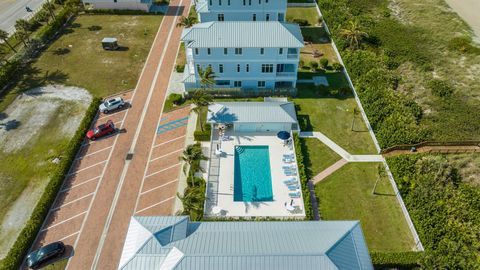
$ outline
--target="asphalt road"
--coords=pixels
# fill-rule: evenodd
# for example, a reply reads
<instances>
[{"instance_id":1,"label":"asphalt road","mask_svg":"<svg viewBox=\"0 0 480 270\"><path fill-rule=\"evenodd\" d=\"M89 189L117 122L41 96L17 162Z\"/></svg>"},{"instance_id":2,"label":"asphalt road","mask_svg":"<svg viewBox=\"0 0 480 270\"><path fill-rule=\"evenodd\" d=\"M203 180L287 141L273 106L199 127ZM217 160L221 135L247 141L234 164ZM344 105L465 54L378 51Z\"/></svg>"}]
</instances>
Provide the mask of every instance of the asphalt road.
<instances>
[{"instance_id":1,"label":"asphalt road","mask_svg":"<svg viewBox=\"0 0 480 270\"><path fill-rule=\"evenodd\" d=\"M28 18L32 16L32 12L26 12L26 6L30 7L34 11L41 7L45 0L0 0L0 29L4 30L10 33L14 30L14 26L16 21L23 18Z\"/></svg>"}]
</instances>

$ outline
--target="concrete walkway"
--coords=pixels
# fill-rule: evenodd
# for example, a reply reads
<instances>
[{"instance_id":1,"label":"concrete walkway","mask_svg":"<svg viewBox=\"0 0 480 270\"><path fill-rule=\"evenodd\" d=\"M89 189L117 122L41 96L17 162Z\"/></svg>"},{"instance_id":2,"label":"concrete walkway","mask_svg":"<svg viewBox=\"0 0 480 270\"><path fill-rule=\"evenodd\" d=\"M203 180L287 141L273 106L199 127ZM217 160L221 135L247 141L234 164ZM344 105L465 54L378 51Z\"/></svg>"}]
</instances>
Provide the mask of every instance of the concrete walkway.
<instances>
[{"instance_id":1,"label":"concrete walkway","mask_svg":"<svg viewBox=\"0 0 480 270\"><path fill-rule=\"evenodd\" d=\"M312 179L313 185L321 181L342 167L349 162L384 162L383 156L379 155L352 155L321 132L316 131L314 132L300 132L300 137L305 138L315 138L319 140L332 150L343 158L321 172Z\"/></svg>"}]
</instances>

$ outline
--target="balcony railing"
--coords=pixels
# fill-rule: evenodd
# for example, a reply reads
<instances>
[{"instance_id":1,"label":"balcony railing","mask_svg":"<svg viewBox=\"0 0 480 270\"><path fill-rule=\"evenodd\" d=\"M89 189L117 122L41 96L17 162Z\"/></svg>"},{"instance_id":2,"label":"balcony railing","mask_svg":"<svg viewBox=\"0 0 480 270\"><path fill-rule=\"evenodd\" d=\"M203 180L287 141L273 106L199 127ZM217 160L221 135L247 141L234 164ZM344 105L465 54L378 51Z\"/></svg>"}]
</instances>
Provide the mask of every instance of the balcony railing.
<instances>
[{"instance_id":1,"label":"balcony railing","mask_svg":"<svg viewBox=\"0 0 480 270\"><path fill-rule=\"evenodd\" d=\"M296 77L297 75L297 73L295 72L276 72L277 77L278 76L287 77Z\"/></svg>"},{"instance_id":2,"label":"balcony railing","mask_svg":"<svg viewBox=\"0 0 480 270\"><path fill-rule=\"evenodd\" d=\"M298 54L288 54L287 57L287 59L297 59L298 58Z\"/></svg>"}]
</instances>

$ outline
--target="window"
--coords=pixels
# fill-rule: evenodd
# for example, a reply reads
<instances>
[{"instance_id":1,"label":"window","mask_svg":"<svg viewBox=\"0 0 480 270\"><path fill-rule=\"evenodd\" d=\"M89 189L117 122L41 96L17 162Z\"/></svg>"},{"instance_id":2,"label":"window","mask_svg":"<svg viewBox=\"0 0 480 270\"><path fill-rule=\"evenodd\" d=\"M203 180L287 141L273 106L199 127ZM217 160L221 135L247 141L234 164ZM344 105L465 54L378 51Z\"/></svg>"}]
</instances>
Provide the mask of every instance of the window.
<instances>
[{"instance_id":1,"label":"window","mask_svg":"<svg viewBox=\"0 0 480 270\"><path fill-rule=\"evenodd\" d=\"M288 48L288 54L297 54L297 48Z\"/></svg>"},{"instance_id":2,"label":"window","mask_svg":"<svg viewBox=\"0 0 480 270\"><path fill-rule=\"evenodd\" d=\"M218 21L224 21L224 14L218 14Z\"/></svg>"},{"instance_id":3,"label":"window","mask_svg":"<svg viewBox=\"0 0 480 270\"><path fill-rule=\"evenodd\" d=\"M198 55L199 53L199 49L197 48L195 48L195 54Z\"/></svg>"},{"instance_id":4,"label":"window","mask_svg":"<svg viewBox=\"0 0 480 270\"><path fill-rule=\"evenodd\" d=\"M273 64L262 64L262 73L273 73Z\"/></svg>"},{"instance_id":5,"label":"window","mask_svg":"<svg viewBox=\"0 0 480 270\"><path fill-rule=\"evenodd\" d=\"M219 73L223 73L224 72L224 68L223 64L219 64Z\"/></svg>"},{"instance_id":6,"label":"window","mask_svg":"<svg viewBox=\"0 0 480 270\"><path fill-rule=\"evenodd\" d=\"M207 48L207 54L210 55L211 55L211 48Z\"/></svg>"},{"instance_id":7,"label":"window","mask_svg":"<svg viewBox=\"0 0 480 270\"><path fill-rule=\"evenodd\" d=\"M240 64L237 64L237 72L240 72Z\"/></svg>"},{"instance_id":8,"label":"window","mask_svg":"<svg viewBox=\"0 0 480 270\"><path fill-rule=\"evenodd\" d=\"M230 85L230 81L228 80L216 80L215 83L216 85L221 86L228 86Z\"/></svg>"},{"instance_id":9,"label":"window","mask_svg":"<svg viewBox=\"0 0 480 270\"><path fill-rule=\"evenodd\" d=\"M268 3L268 0L265 0L265 3Z\"/></svg>"},{"instance_id":10,"label":"window","mask_svg":"<svg viewBox=\"0 0 480 270\"><path fill-rule=\"evenodd\" d=\"M223 5L222 4L222 0L219 0L219 6Z\"/></svg>"},{"instance_id":11,"label":"window","mask_svg":"<svg viewBox=\"0 0 480 270\"><path fill-rule=\"evenodd\" d=\"M266 83L264 82L266 81L258 81L257 87L258 86L260 88L265 88Z\"/></svg>"},{"instance_id":12,"label":"window","mask_svg":"<svg viewBox=\"0 0 480 270\"><path fill-rule=\"evenodd\" d=\"M259 5L261 5L261 0L258 1Z\"/></svg>"},{"instance_id":13,"label":"window","mask_svg":"<svg viewBox=\"0 0 480 270\"><path fill-rule=\"evenodd\" d=\"M249 64L246 64L246 72L249 72Z\"/></svg>"},{"instance_id":14,"label":"window","mask_svg":"<svg viewBox=\"0 0 480 270\"><path fill-rule=\"evenodd\" d=\"M253 16L252 20L255 21L256 21L256 14L251 15Z\"/></svg>"},{"instance_id":15,"label":"window","mask_svg":"<svg viewBox=\"0 0 480 270\"><path fill-rule=\"evenodd\" d=\"M243 4L245 7L246 3L246 0L243 0Z\"/></svg>"},{"instance_id":16,"label":"window","mask_svg":"<svg viewBox=\"0 0 480 270\"><path fill-rule=\"evenodd\" d=\"M283 22L284 20L284 13L278 13L278 21Z\"/></svg>"},{"instance_id":17,"label":"window","mask_svg":"<svg viewBox=\"0 0 480 270\"><path fill-rule=\"evenodd\" d=\"M266 14L266 21L269 21L270 19L270 14Z\"/></svg>"},{"instance_id":18,"label":"window","mask_svg":"<svg viewBox=\"0 0 480 270\"><path fill-rule=\"evenodd\" d=\"M231 2L231 0L228 0L228 4L227 2L228 6L230 6Z\"/></svg>"},{"instance_id":19,"label":"window","mask_svg":"<svg viewBox=\"0 0 480 270\"><path fill-rule=\"evenodd\" d=\"M209 0L209 5L212 6L212 0Z\"/></svg>"},{"instance_id":20,"label":"window","mask_svg":"<svg viewBox=\"0 0 480 270\"><path fill-rule=\"evenodd\" d=\"M279 48L279 54L282 55L283 53L283 48Z\"/></svg>"},{"instance_id":21,"label":"window","mask_svg":"<svg viewBox=\"0 0 480 270\"><path fill-rule=\"evenodd\" d=\"M200 67L201 68L199 64L197 64L196 67L197 67L197 71L200 71Z\"/></svg>"},{"instance_id":22,"label":"window","mask_svg":"<svg viewBox=\"0 0 480 270\"><path fill-rule=\"evenodd\" d=\"M260 54L263 55L264 55L264 48L260 48Z\"/></svg>"},{"instance_id":23,"label":"window","mask_svg":"<svg viewBox=\"0 0 480 270\"><path fill-rule=\"evenodd\" d=\"M242 82L240 81L234 81L234 87L242 87Z\"/></svg>"},{"instance_id":24,"label":"window","mask_svg":"<svg viewBox=\"0 0 480 270\"><path fill-rule=\"evenodd\" d=\"M235 48L235 55L242 55L242 48Z\"/></svg>"},{"instance_id":25,"label":"window","mask_svg":"<svg viewBox=\"0 0 480 270\"><path fill-rule=\"evenodd\" d=\"M228 53L228 48L224 48L224 55L227 55Z\"/></svg>"},{"instance_id":26,"label":"window","mask_svg":"<svg viewBox=\"0 0 480 270\"><path fill-rule=\"evenodd\" d=\"M249 0L249 4L251 7L252 1L252 0Z\"/></svg>"},{"instance_id":27,"label":"window","mask_svg":"<svg viewBox=\"0 0 480 270\"><path fill-rule=\"evenodd\" d=\"M209 69L212 69L212 65L210 63L208 66Z\"/></svg>"}]
</instances>

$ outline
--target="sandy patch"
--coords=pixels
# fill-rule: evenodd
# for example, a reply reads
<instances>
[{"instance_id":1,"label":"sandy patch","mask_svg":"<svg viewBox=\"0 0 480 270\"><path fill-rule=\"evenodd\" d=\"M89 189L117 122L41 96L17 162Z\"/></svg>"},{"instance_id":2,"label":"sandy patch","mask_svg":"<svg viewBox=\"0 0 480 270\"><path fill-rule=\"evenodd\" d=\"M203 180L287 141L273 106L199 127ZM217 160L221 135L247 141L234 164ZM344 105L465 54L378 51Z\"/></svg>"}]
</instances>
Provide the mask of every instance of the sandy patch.
<instances>
[{"instance_id":1,"label":"sandy patch","mask_svg":"<svg viewBox=\"0 0 480 270\"><path fill-rule=\"evenodd\" d=\"M480 43L480 0L446 0L447 4L471 27L476 36L475 40Z\"/></svg>"},{"instance_id":2,"label":"sandy patch","mask_svg":"<svg viewBox=\"0 0 480 270\"><path fill-rule=\"evenodd\" d=\"M0 258L3 258L8 252L10 246L14 243L27 219L31 216L33 210L42 194L44 189L48 182L49 181L44 180L42 181L33 181L25 188L20 196L6 214L0 226L0 233L1 237L0 244Z\"/></svg>"},{"instance_id":3,"label":"sandy patch","mask_svg":"<svg viewBox=\"0 0 480 270\"><path fill-rule=\"evenodd\" d=\"M49 86L32 89L19 96L7 109L3 114L0 129L0 150L6 153L12 153L22 148L30 142L38 134L41 129L49 123L51 118L58 110L61 106L67 102L77 102L86 106L91 102L92 98L86 90L80 88L60 86Z\"/></svg>"}]
</instances>

